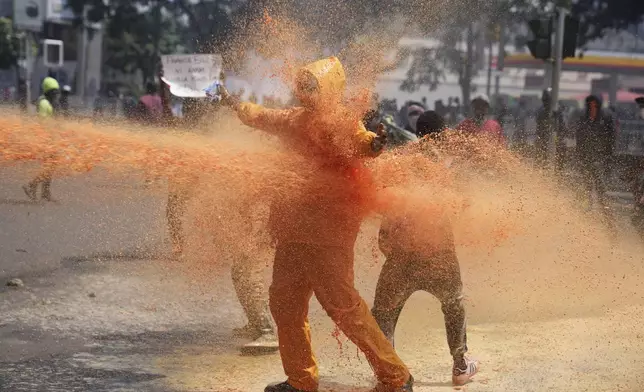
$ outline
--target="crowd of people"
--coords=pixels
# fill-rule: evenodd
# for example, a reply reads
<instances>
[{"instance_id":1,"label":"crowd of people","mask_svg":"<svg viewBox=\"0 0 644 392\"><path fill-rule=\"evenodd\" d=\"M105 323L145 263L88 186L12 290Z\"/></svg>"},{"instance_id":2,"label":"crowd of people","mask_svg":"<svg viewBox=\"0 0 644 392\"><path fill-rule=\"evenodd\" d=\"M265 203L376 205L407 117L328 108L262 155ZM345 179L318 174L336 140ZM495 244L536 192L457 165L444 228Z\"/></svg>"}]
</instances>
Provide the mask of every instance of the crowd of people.
<instances>
[{"instance_id":1,"label":"crowd of people","mask_svg":"<svg viewBox=\"0 0 644 392\"><path fill-rule=\"evenodd\" d=\"M242 349L252 354L279 351L287 381L267 386L265 392L317 392L319 380L317 362L311 347L311 335L308 320L308 305L313 294L338 327L364 353L379 381L375 391L413 391L414 378L394 347L394 334L399 316L407 299L417 290L427 291L439 299L444 316L448 346L453 359L452 380L455 386L465 385L478 372L478 362L467 357L466 317L463 305L462 284L452 227L447 213L435 220L431 247L409 249L404 238L415 235L405 223L414 216L384 215L379 234L379 246L386 259L378 280L373 308L370 310L355 288L353 280L354 246L364 215L356 205L363 196L356 184L366 180L364 161L375 158L386 149L411 144L422 145L423 141L441 135L454 119L446 118L437 110L428 110L424 102L407 102L400 110L392 111L390 105L375 106L357 123L347 123L343 98L346 83L343 66L337 58L331 57L300 68L295 81L294 94L297 105L282 110L278 102L267 102L272 108L241 100L221 86L218 90L218 99L183 99L182 117L173 114L169 89L165 84L148 86L147 92L132 109L132 120L190 130L204 115L229 107L244 124L275 136L296 153L309 157L317 170L340 184L346 193L339 197L330 191L323 195L307 191L297 198L272 201L269 232L275 249L272 285L265 289L260 267L252 254L240 254L233 263L232 274L235 290L249 322L233 334L251 339ZM586 100L586 111L574 127L577 161L588 190L597 190L603 211L608 211L603 180L615 143L614 121L601 108L601 99L590 95ZM174 257L181 258L185 246L183 217L200 179L196 174L193 179L168 180L167 221ZM472 114L454 126L455 130L503 148L508 145L502 123L490 115L490 99L478 93L471 101ZM551 138L567 133L562 117L553 111L550 92L543 91L543 108L537 115L537 137L534 154L537 165L547 166ZM42 82L43 96L38 100L37 109L41 117L51 117L65 111L61 98L65 92L52 77ZM38 185L42 187L42 199L51 200L51 179L54 168L45 162L42 172L24 188L27 197L36 201ZM633 192L644 206L644 184L633 185ZM555 168L563 166L561 143L557 143ZM442 162L447 158L428 151L433 159ZM320 129L319 124L333 124L336 129ZM306 191L316 179L301 185ZM334 131L337 138L328 137ZM644 107L644 98L638 102Z\"/></svg>"},{"instance_id":2,"label":"crowd of people","mask_svg":"<svg viewBox=\"0 0 644 392\"><path fill-rule=\"evenodd\" d=\"M510 133L503 129L509 121L504 110L492 112L490 100L484 95L476 95L471 102L472 116L451 124L454 128L464 132L487 134L504 146L515 151L520 155L530 158L536 167L543 169L552 168L559 179L572 188L577 188L580 204L590 211L596 204L610 230L614 230L615 224L606 196L611 179L618 178L627 184L629 190L634 196L634 209L633 222L638 230L644 234L644 198L644 158L618 156L616 149L619 133L618 121L611 110L604 108L601 96L589 95L585 100L583 109L575 113L564 115L562 110L554 110L551 89L545 89L541 98L542 105L534 114L535 126L533 144L529 142L524 118L521 126ZM420 102L408 102L398 111L392 109L391 102L387 101L381 108L387 108L379 121L388 125L393 145L414 140L420 136L415 126L419 115L426 109L425 104ZM638 97L636 101L644 120L644 97ZM447 122L456 117L442 105L436 106L448 115ZM574 149L568 146L565 139L574 140ZM378 117L375 113L369 113L369 122ZM513 121L515 126L520 122L518 118Z\"/></svg>"}]
</instances>

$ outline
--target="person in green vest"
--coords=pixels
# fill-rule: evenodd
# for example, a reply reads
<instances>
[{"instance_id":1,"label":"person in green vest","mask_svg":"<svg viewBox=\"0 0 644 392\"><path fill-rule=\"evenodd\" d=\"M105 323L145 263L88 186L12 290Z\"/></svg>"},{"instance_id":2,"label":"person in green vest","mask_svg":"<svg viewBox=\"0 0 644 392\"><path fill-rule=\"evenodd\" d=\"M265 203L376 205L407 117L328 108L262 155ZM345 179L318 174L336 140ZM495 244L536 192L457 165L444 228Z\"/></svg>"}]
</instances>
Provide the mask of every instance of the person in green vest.
<instances>
[{"instance_id":1,"label":"person in green vest","mask_svg":"<svg viewBox=\"0 0 644 392\"><path fill-rule=\"evenodd\" d=\"M40 96L36 102L37 112L41 118L50 118L54 116L59 105L60 91L60 87L58 81L51 77L46 77L42 83L42 89L43 95ZM26 194L32 201L37 201L37 189L40 184L42 188L41 195L41 199L47 201L52 201L50 189L54 167L53 162L53 157L49 157L44 163L41 171L30 183L22 187Z\"/></svg>"},{"instance_id":2,"label":"person in green vest","mask_svg":"<svg viewBox=\"0 0 644 392\"><path fill-rule=\"evenodd\" d=\"M58 108L60 99L60 87L58 81L52 77L46 77L42 83L42 91L43 95L40 96L37 101L37 111L39 116L44 117L52 117L54 114L54 108Z\"/></svg>"}]
</instances>

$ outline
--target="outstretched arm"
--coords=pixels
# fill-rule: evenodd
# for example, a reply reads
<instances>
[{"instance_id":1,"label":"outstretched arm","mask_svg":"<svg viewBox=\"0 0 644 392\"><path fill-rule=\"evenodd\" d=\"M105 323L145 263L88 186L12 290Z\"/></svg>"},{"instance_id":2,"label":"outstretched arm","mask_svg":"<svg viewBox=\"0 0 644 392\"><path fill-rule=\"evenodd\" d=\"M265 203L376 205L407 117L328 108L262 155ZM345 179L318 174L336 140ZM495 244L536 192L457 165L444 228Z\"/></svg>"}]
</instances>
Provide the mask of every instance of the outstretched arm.
<instances>
[{"instance_id":1,"label":"outstretched arm","mask_svg":"<svg viewBox=\"0 0 644 392\"><path fill-rule=\"evenodd\" d=\"M236 107L236 111L240 120L246 125L273 134L279 134L285 132L289 127L293 111L292 109L269 109L257 104L246 102L241 102Z\"/></svg>"},{"instance_id":2,"label":"outstretched arm","mask_svg":"<svg viewBox=\"0 0 644 392\"><path fill-rule=\"evenodd\" d=\"M248 102L242 102L236 97L230 94L224 86L219 86L219 94L221 95L222 103L230 107L237 112L239 118L245 125L265 131L269 133L276 134L284 132L289 125L293 109L282 110L266 108L260 105Z\"/></svg>"}]
</instances>

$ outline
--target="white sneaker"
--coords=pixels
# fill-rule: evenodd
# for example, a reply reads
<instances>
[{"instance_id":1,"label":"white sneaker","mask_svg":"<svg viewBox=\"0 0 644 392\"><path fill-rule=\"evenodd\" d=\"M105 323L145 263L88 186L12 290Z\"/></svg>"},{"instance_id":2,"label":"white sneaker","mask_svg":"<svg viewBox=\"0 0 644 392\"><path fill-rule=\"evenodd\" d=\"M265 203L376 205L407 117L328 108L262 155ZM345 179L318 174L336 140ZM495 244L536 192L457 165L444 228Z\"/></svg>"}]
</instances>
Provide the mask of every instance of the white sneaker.
<instances>
[{"instance_id":1,"label":"white sneaker","mask_svg":"<svg viewBox=\"0 0 644 392\"><path fill-rule=\"evenodd\" d=\"M466 357L464 358L465 364L465 368L460 368L463 364L454 364L453 370L452 381L454 386L462 386L468 383L475 376L478 371L479 365L478 361L470 359Z\"/></svg>"},{"instance_id":2,"label":"white sneaker","mask_svg":"<svg viewBox=\"0 0 644 392\"><path fill-rule=\"evenodd\" d=\"M242 346L242 354L249 355L259 355L273 353L279 351L279 345L278 340L274 333L270 332L265 332L255 340Z\"/></svg>"}]
</instances>

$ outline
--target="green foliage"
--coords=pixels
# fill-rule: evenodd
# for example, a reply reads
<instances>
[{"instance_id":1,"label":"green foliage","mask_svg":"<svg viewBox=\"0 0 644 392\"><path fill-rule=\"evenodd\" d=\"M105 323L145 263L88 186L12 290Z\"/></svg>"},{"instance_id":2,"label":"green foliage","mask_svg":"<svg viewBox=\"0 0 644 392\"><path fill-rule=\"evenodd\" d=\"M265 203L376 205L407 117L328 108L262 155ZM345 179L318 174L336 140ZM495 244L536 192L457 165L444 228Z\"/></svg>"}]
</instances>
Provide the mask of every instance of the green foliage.
<instances>
[{"instance_id":1,"label":"green foliage","mask_svg":"<svg viewBox=\"0 0 644 392\"><path fill-rule=\"evenodd\" d=\"M180 50L181 34L179 25L174 16L165 9L167 0L152 1L148 0L111 0L107 2L100 0L69 0L68 5L76 14L78 24L82 25L84 17L86 22L102 22L105 30L105 65L113 69L126 73L141 71L145 83L154 79L157 72L161 55L174 53Z\"/></svg>"},{"instance_id":2,"label":"green foliage","mask_svg":"<svg viewBox=\"0 0 644 392\"><path fill-rule=\"evenodd\" d=\"M84 15L89 22L103 22L106 28L106 65L122 72L142 71L144 79L148 80L155 76L159 60L159 55L171 53L184 52L198 53L213 52L223 53L227 42L233 37L235 25L243 26L245 19L261 15L265 0L109 0L69 0L68 5L77 15L77 24L82 24Z\"/></svg>"},{"instance_id":3,"label":"green foliage","mask_svg":"<svg viewBox=\"0 0 644 392\"><path fill-rule=\"evenodd\" d=\"M161 55L176 53L179 47L180 41L177 24L174 18L166 14L160 6L156 6L144 13L138 8L130 3L117 5L106 25L106 52L105 65L125 73L132 73L138 70L142 72L144 82L153 80L157 72Z\"/></svg>"},{"instance_id":4,"label":"green foliage","mask_svg":"<svg viewBox=\"0 0 644 392\"><path fill-rule=\"evenodd\" d=\"M175 52L217 52L225 55L237 51L230 51L228 45L236 37L243 36L252 26L249 21L260 18L265 10L285 14L306 27L311 36L331 47L343 47L363 31L381 31L397 15L404 15L409 24L420 26L424 33L440 40L440 46L432 49L424 48L400 54L407 58L411 57L411 67L400 89L412 92L426 85L432 91L444 80L446 72L457 75L466 102L472 88L471 81L478 73L481 53L474 48L476 42L488 36L496 36L489 27L501 25L507 28L519 46L525 45L525 37L515 33L531 18L551 15L556 6L571 6L573 14L581 19L581 41L597 37L608 29L619 29L642 20L644 13L644 1L620 0L528 0L467 0L456 2L449 0L433 0L429 7L426 0L278 0L68 0L69 5L81 20L84 15L89 22L104 22L106 27L106 64L110 67L128 73L141 70L146 81L155 76L160 55ZM10 53L0 59L3 64L15 63L10 40L4 39L0 44L0 51ZM340 15L352 15L346 19Z\"/></svg>"},{"instance_id":5,"label":"green foliage","mask_svg":"<svg viewBox=\"0 0 644 392\"><path fill-rule=\"evenodd\" d=\"M20 49L19 41L14 32L13 28L13 24L11 20L6 18L0 18L0 69L9 69L17 65L17 62L19 54L19 47Z\"/></svg>"},{"instance_id":6,"label":"green foliage","mask_svg":"<svg viewBox=\"0 0 644 392\"><path fill-rule=\"evenodd\" d=\"M233 13L245 2L237 1L223 0L219 1L213 0L202 0L195 2L188 0L177 0L169 3L167 8L178 18L184 17L185 22L181 31L181 37L191 51L196 53L213 52L221 52L224 43L230 38L233 31Z\"/></svg>"}]
</instances>

